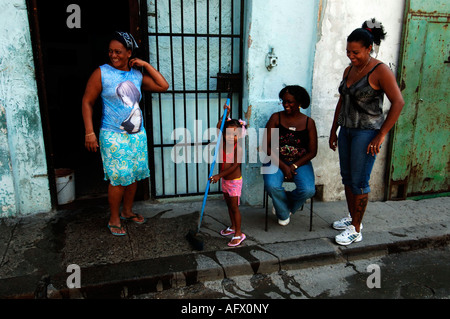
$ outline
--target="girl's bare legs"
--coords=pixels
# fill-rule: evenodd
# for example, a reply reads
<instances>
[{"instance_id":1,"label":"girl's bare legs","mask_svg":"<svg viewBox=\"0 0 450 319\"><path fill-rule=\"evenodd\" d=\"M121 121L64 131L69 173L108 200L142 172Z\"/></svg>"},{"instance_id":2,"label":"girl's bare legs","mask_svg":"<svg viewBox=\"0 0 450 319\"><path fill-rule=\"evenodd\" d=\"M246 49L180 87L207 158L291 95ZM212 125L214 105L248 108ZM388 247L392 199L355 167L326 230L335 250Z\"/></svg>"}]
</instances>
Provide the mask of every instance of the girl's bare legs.
<instances>
[{"instance_id":1,"label":"girl's bare legs","mask_svg":"<svg viewBox=\"0 0 450 319\"><path fill-rule=\"evenodd\" d=\"M225 199L227 204L228 210L230 216L231 224L232 224L230 228L235 230L235 232L234 237L238 237L242 236L241 227L241 214L240 212L238 202L239 204L239 198L237 197L231 197L227 194L224 193ZM239 239L236 239L229 242L233 244L236 243L240 240Z\"/></svg>"}]
</instances>

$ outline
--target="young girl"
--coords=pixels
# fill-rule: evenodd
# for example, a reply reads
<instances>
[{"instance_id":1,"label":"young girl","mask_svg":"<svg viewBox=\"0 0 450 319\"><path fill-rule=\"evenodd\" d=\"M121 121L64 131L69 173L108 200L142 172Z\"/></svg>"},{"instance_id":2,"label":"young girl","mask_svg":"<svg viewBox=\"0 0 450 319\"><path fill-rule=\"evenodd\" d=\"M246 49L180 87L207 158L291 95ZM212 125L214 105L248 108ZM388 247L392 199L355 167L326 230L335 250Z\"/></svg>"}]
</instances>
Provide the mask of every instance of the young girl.
<instances>
[{"instance_id":1,"label":"young girl","mask_svg":"<svg viewBox=\"0 0 450 319\"><path fill-rule=\"evenodd\" d=\"M245 122L241 120L227 119L224 126L223 141L223 146L219 154L223 160L220 169L220 173L211 177L211 183L217 183L222 177L222 190L228 209L231 222L231 226L221 231L220 234L224 236L234 235L227 246L234 247L240 245L246 239L246 235L241 232L241 216L239 208L242 186L243 182L241 172L240 164L242 157L242 145L237 141L245 136ZM221 121L217 124L220 128Z\"/></svg>"}]
</instances>

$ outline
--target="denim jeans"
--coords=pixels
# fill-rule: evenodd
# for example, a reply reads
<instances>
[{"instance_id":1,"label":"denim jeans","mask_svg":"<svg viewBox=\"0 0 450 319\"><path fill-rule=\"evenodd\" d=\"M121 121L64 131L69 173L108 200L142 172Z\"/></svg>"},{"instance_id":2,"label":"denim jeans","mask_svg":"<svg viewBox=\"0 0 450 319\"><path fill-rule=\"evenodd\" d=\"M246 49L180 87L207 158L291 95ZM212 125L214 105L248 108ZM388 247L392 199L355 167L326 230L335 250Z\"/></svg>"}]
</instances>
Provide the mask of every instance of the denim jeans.
<instances>
[{"instance_id":1,"label":"denim jeans","mask_svg":"<svg viewBox=\"0 0 450 319\"><path fill-rule=\"evenodd\" d=\"M374 137L378 134L378 130L367 130L342 127L341 126L338 138L338 145L340 164L341 175L343 184L351 188L353 194L358 195L366 194L370 192L370 188L369 184L370 176L376 157L371 154L372 153L367 154L367 147Z\"/></svg>"},{"instance_id":2,"label":"denim jeans","mask_svg":"<svg viewBox=\"0 0 450 319\"><path fill-rule=\"evenodd\" d=\"M296 169L296 173L293 177L296 187L293 191L285 191L282 185L285 180L284 178L284 174L280 168L274 174L263 174L264 184L265 189L272 199L273 205L275 208L278 219L285 220L290 217L290 212L293 214L310 198L315 195L315 179L313 167L311 162L308 163ZM264 164L264 166L270 166L270 161L268 164Z\"/></svg>"}]
</instances>

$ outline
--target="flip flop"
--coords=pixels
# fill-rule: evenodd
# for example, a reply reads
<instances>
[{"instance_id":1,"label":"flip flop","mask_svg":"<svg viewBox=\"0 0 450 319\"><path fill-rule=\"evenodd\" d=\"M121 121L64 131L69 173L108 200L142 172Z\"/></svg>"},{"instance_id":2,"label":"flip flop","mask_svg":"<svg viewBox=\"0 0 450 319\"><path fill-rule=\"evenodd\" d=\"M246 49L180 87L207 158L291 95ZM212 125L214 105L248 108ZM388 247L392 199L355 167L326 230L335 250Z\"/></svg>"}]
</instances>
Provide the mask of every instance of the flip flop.
<instances>
[{"instance_id":1,"label":"flip flop","mask_svg":"<svg viewBox=\"0 0 450 319\"><path fill-rule=\"evenodd\" d=\"M234 247L239 246L246 238L246 236L243 232L241 236L234 237L233 236L231 240L228 244L229 247ZM231 241L236 240L236 239L240 239L239 240L236 244L232 244Z\"/></svg>"},{"instance_id":2,"label":"flip flop","mask_svg":"<svg viewBox=\"0 0 450 319\"><path fill-rule=\"evenodd\" d=\"M118 227L120 226L110 225L109 224L107 225L109 230L110 230L111 234L117 236L122 236L126 235L126 232L122 233L119 233L113 230L114 229L122 229L122 226Z\"/></svg>"},{"instance_id":3,"label":"flip flop","mask_svg":"<svg viewBox=\"0 0 450 319\"><path fill-rule=\"evenodd\" d=\"M142 216L138 214L134 214L133 216L129 217L123 217L121 214L120 219L128 221L133 221L135 223L139 224L143 224L148 220ZM135 218L139 218L141 217L144 219L141 221L135 220Z\"/></svg>"},{"instance_id":4,"label":"flip flop","mask_svg":"<svg viewBox=\"0 0 450 319\"><path fill-rule=\"evenodd\" d=\"M235 233L235 230L234 230L229 227L228 228L220 231L220 234L223 236L227 236L231 235Z\"/></svg>"}]
</instances>

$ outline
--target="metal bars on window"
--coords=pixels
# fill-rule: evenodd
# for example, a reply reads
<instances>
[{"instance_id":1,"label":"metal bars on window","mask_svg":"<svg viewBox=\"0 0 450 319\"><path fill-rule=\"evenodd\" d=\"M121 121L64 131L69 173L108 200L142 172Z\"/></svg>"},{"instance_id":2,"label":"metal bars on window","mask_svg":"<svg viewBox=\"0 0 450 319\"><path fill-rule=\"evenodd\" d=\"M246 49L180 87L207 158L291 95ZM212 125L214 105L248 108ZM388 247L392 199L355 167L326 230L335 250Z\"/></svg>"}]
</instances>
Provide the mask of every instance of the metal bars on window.
<instances>
[{"instance_id":1,"label":"metal bars on window","mask_svg":"<svg viewBox=\"0 0 450 319\"><path fill-rule=\"evenodd\" d=\"M147 0L148 14L148 33L150 61L164 76L170 84L169 91L159 94L152 94L150 112L147 116L150 120L151 126L148 130L152 173L152 197L157 198L203 194L208 176L216 139L216 125L222 115L227 93L219 91L217 87L217 74L222 73L242 74L242 44L244 5L244 0ZM239 118L242 113L242 92L233 92L231 105L233 118ZM219 191L219 184L211 185L210 193Z\"/></svg>"}]
</instances>

